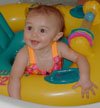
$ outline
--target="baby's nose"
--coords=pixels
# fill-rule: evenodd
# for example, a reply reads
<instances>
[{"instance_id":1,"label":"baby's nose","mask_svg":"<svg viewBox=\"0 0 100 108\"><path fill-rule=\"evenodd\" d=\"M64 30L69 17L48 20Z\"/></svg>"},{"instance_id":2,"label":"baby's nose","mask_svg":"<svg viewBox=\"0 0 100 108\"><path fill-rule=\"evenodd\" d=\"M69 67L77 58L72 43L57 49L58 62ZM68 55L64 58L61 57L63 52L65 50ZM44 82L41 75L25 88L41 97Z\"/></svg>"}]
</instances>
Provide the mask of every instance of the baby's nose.
<instances>
[{"instance_id":1,"label":"baby's nose","mask_svg":"<svg viewBox=\"0 0 100 108\"><path fill-rule=\"evenodd\" d=\"M37 37L37 32L33 31L32 32L31 36L33 37Z\"/></svg>"}]
</instances>

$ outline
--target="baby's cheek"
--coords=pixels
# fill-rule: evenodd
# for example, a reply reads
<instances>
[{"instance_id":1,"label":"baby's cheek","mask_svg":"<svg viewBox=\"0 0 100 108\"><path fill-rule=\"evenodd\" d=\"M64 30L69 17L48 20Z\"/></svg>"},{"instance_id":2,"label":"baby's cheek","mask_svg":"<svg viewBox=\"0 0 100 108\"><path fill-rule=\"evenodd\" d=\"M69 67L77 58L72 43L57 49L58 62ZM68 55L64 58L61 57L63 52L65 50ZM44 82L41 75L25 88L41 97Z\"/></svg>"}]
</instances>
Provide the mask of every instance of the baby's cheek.
<instances>
[{"instance_id":1,"label":"baby's cheek","mask_svg":"<svg viewBox=\"0 0 100 108\"><path fill-rule=\"evenodd\" d=\"M25 36L24 39L25 42L27 40Z\"/></svg>"},{"instance_id":2,"label":"baby's cheek","mask_svg":"<svg viewBox=\"0 0 100 108\"><path fill-rule=\"evenodd\" d=\"M29 38L28 36L24 36L24 40L26 41L30 39Z\"/></svg>"}]
</instances>

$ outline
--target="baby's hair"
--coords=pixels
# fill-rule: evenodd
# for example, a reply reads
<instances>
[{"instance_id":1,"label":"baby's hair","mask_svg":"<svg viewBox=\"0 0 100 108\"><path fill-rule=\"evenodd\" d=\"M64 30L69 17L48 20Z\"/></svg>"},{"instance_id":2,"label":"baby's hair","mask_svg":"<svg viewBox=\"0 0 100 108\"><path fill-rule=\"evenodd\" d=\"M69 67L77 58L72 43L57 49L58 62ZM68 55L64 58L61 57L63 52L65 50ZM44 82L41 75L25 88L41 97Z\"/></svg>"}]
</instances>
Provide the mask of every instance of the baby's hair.
<instances>
[{"instance_id":1,"label":"baby's hair","mask_svg":"<svg viewBox=\"0 0 100 108\"><path fill-rule=\"evenodd\" d=\"M52 15L56 16L59 22L60 31L63 32L64 31L65 23L64 25L64 20L63 16L59 10L53 6L45 5L39 5L31 7L28 9L28 11L27 16L28 14L28 13L32 12L36 12L40 14L43 14Z\"/></svg>"}]
</instances>

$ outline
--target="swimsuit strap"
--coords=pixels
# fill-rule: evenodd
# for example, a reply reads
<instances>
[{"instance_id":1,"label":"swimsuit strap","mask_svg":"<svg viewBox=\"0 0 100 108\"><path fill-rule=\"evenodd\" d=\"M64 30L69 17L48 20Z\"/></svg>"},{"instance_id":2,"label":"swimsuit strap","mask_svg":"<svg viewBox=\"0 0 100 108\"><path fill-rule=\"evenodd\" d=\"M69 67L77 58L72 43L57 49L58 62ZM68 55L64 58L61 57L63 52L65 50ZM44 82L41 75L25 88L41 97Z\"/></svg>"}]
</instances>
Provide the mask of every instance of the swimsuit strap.
<instances>
[{"instance_id":1,"label":"swimsuit strap","mask_svg":"<svg viewBox=\"0 0 100 108\"><path fill-rule=\"evenodd\" d=\"M52 53L53 57L59 56L58 55L58 51L57 46L57 42L54 42L52 45Z\"/></svg>"},{"instance_id":2,"label":"swimsuit strap","mask_svg":"<svg viewBox=\"0 0 100 108\"><path fill-rule=\"evenodd\" d=\"M33 49L31 47L27 46L29 57L29 64L34 64L35 62L35 55Z\"/></svg>"},{"instance_id":3,"label":"swimsuit strap","mask_svg":"<svg viewBox=\"0 0 100 108\"><path fill-rule=\"evenodd\" d=\"M34 51L31 47L27 46L29 57L29 64L32 64L36 63L35 58L35 56ZM52 53L53 57L59 56L58 55L57 46L57 42L54 42L52 45Z\"/></svg>"}]
</instances>

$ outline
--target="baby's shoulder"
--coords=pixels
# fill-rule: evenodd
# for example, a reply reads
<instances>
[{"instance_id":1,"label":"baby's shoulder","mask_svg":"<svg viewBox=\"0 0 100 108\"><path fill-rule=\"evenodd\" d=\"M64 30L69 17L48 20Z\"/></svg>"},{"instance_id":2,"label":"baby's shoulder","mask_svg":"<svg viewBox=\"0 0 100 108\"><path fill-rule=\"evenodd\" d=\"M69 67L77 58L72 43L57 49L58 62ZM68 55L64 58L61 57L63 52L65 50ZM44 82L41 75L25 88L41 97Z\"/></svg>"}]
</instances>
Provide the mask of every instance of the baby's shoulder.
<instances>
[{"instance_id":1,"label":"baby's shoulder","mask_svg":"<svg viewBox=\"0 0 100 108\"><path fill-rule=\"evenodd\" d=\"M21 57L27 57L28 55L28 53L26 45L18 51L17 55Z\"/></svg>"},{"instance_id":2,"label":"baby's shoulder","mask_svg":"<svg viewBox=\"0 0 100 108\"><path fill-rule=\"evenodd\" d=\"M57 42L57 47L59 55L62 56L62 52L67 51L68 47L68 45L66 43L62 42Z\"/></svg>"},{"instance_id":3,"label":"baby's shoulder","mask_svg":"<svg viewBox=\"0 0 100 108\"><path fill-rule=\"evenodd\" d=\"M65 43L60 41L56 43L58 44L57 45L59 49L62 48L60 49L65 48L69 46Z\"/></svg>"}]
</instances>

